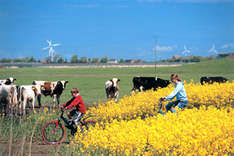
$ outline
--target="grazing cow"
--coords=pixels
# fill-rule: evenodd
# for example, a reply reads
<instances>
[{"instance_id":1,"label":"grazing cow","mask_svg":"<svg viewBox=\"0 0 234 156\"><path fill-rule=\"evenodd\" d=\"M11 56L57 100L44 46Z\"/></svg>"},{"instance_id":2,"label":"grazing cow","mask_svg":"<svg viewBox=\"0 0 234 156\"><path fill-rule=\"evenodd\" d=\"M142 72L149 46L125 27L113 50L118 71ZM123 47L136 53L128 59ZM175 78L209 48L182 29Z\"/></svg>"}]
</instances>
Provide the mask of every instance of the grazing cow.
<instances>
[{"instance_id":1,"label":"grazing cow","mask_svg":"<svg viewBox=\"0 0 234 156\"><path fill-rule=\"evenodd\" d=\"M41 91L41 92L44 96L48 96L48 95L52 97L53 97L53 102L55 107L56 101L57 98L57 102L58 106L60 102L60 97L63 91L66 87L66 83L67 85L68 81L52 81L54 82L46 81L36 81L34 80L32 84L36 85L40 85ZM38 99L39 107L41 107L41 96L38 96Z\"/></svg>"},{"instance_id":2,"label":"grazing cow","mask_svg":"<svg viewBox=\"0 0 234 156\"><path fill-rule=\"evenodd\" d=\"M40 85L23 85L19 87L19 102L20 102L19 106L20 112L22 112L21 107L22 105L23 110L23 114L25 114L26 105L30 102L32 103L33 110L34 110L35 102L35 98L36 96L40 96L41 94L41 92Z\"/></svg>"},{"instance_id":3,"label":"grazing cow","mask_svg":"<svg viewBox=\"0 0 234 156\"><path fill-rule=\"evenodd\" d=\"M105 86L105 88L107 99L114 99L115 101L116 102L117 102L119 94L119 89L118 82L121 80L117 78L113 78L113 79L106 81Z\"/></svg>"},{"instance_id":4,"label":"grazing cow","mask_svg":"<svg viewBox=\"0 0 234 156\"><path fill-rule=\"evenodd\" d=\"M224 82L228 81L228 79L220 76L218 77L201 77L200 80L201 85L204 85L205 83L212 84L215 82L220 83L226 83Z\"/></svg>"},{"instance_id":5,"label":"grazing cow","mask_svg":"<svg viewBox=\"0 0 234 156\"><path fill-rule=\"evenodd\" d=\"M16 107L18 103L17 94L18 86L13 85L9 85L1 84L0 87L0 114L7 114L9 109L16 108Z\"/></svg>"},{"instance_id":6,"label":"grazing cow","mask_svg":"<svg viewBox=\"0 0 234 156\"><path fill-rule=\"evenodd\" d=\"M162 88L167 87L170 83L170 81L168 80L164 80L160 78L150 77L134 77L133 80L133 89L132 89L133 91L137 90L142 91L149 90L153 88L154 90L155 92L156 90L156 89L160 87Z\"/></svg>"},{"instance_id":7,"label":"grazing cow","mask_svg":"<svg viewBox=\"0 0 234 156\"><path fill-rule=\"evenodd\" d=\"M10 85L14 83L15 80L16 82L16 79L12 77L8 77L10 78L4 80L0 80L0 84Z\"/></svg>"}]
</instances>

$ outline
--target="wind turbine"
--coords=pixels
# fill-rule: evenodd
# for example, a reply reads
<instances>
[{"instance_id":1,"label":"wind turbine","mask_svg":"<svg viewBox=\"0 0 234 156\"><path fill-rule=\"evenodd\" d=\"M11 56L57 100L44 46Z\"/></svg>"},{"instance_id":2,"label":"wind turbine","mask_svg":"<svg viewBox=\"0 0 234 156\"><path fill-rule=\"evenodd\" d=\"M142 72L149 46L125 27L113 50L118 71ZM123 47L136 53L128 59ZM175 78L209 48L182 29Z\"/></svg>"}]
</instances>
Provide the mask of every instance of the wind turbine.
<instances>
[{"instance_id":1,"label":"wind turbine","mask_svg":"<svg viewBox=\"0 0 234 156\"><path fill-rule=\"evenodd\" d=\"M184 51L181 53L186 56L192 52L188 49L187 48L185 44L184 47Z\"/></svg>"},{"instance_id":2,"label":"wind turbine","mask_svg":"<svg viewBox=\"0 0 234 156\"><path fill-rule=\"evenodd\" d=\"M211 49L208 50L209 53L213 53L217 55L218 53L218 52L215 47L215 44L213 44L211 48Z\"/></svg>"},{"instance_id":3,"label":"wind turbine","mask_svg":"<svg viewBox=\"0 0 234 156\"><path fill-rule=\"evenodd\" d=\"M59 46L62 44L58 43L52 44L52 40L47 40L45 41L49 44L48 47L43 48L41 49L45 50L49 49L49 53L50 61L54 62L53 61L53 59L55 52L55 51L53 47Z\"/></svg>"}]
</instances>

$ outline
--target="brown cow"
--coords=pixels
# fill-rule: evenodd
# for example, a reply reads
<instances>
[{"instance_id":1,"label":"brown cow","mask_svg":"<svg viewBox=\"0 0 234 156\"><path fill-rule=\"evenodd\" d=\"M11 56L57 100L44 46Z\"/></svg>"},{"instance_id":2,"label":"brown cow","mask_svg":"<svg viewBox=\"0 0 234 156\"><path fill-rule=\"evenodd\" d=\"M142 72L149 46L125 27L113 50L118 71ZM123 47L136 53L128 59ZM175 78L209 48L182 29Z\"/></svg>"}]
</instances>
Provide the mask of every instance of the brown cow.
<instances>
[{"instance_id":1,"label":"brown cow","mask_svg":"<svg viewBox=\"0 0 234 156\"><path fill-rule=\"evenodd\" d=\"M55 107L56 101L57 98L57 102L58 106L60 102L60 97L68 82L68 81L39 81L34 80L32 84L36 85L40 85L41 87L41 93L45 96L49 96L53 97L53 102ZM40 108L41 106L41 96L38 96L38 102Z\"/></svg>"}]
</instances>

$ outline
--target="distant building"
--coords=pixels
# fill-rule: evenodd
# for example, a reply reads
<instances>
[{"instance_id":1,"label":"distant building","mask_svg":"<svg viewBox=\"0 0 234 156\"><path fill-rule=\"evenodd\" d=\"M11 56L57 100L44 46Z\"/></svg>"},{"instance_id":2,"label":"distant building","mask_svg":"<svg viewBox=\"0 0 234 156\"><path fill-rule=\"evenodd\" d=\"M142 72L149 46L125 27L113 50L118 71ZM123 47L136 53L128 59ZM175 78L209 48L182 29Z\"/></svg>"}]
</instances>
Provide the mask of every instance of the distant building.
<instances>
[{"instance_id":1,"label":"distant building","mask_svg":"<svg viewBox=\"0 0 234 156\"><path fill-rule=\"evenodd\" d=\"M179 55L175 55L171 58L175 60L176 60L180 58L180 56Z\"/></svg>"},{"instance_id":2,"label":"distant building","mask_svg":"<svg viewBox=\"0 0 234 156\"><path fill-rule=\"evenodd\" d=\"M113 64L117 64L119 62L115 59L110 59L110 61L109 59L107 63Z\"/></svg>"},{"instance_id":3,"label":"distant building","mask_svg":"<svg viewBox=\"0 0 234 156\"><path fill-rule=\"evenodd\" d=\"M41 59L38 61L44 64L48 63L47 62L47 60L45 59Z\"/></svg>"},{"instance_id":4,"label":"distant building","mask_svg":"<svg viewBox=\"0 0 234 156\"><path fill-rule=\"evenodd\" d=\"M132 64L136 63L136 60L135 59L132 59L124 61L127 63L131 63Z\"/></svg>"},{"instance_id":5,"label":"distant building","mask_svg":"<svg viewBox=\"0 0 234 156\"><path fill-rule=\"evenodd\" d=\"M137 61L136 59L136 63L142 63L143 62L142 59L138 59Z\"/></svg>"}]
</instances>

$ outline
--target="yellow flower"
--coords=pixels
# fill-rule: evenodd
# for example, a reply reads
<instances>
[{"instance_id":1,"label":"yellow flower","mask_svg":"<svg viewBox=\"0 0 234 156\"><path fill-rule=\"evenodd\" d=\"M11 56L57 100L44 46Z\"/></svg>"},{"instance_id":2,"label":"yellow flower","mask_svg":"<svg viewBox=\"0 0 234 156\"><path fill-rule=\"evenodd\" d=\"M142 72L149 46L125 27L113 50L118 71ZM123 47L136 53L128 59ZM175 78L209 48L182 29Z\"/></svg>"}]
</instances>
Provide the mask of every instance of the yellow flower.
<instances>
[{"instance_id":1,"label":"yellow flower","mask_svg":"<svg viewBox=\"0 0 234 156\"><path fill-rule=\"evenodd\" d=\"M83 147L78 151L89 152L95 151L97 149L103 149L108 151L114 155L226 155L234 152L233 142L234 132L233 117L234 115L232 106L234 99L234 81L230 83L207 85L203 85L192 83L185 83L185 87L188 97L189 103L188 107L192 109L177 110L176 113L165 112L165 102L162 109L166 114L166 116L159 115L157 114L159 107L159 98L167 96L174 88L172 85L167 88L160 89L156 92L152 90L145 92L141 92L133 93L129 96L125 96L116 103L113 101L109 101L105 103L101 103L89 109L87 114L94 116L94 119L98 121L95 127L90 129L90 131L75 136L74 141L74 146L77 143L82 143ZM75 147L73 152L76 152Z\"/></svg>"}]
</instances>

